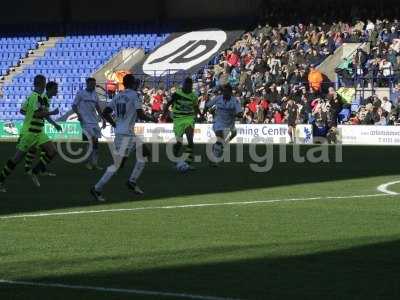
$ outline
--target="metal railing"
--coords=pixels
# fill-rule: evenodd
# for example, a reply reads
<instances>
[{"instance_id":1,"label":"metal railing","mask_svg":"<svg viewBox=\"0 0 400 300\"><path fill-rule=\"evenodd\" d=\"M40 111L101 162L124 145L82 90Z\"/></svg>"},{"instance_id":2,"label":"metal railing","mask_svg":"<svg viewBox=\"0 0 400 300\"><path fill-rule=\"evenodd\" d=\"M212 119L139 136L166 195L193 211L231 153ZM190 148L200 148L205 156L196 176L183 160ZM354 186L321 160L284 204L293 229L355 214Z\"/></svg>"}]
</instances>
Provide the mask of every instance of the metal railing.
<instances>
[{"instance_id":1,"label":"metal railing","mask_svg":"<svg viewBox=\"0 0 400 300\"><path fill-rule=\"evenodd\" d=\"M346 78L343 76L338 75L337 77L338 87L354 87L356 90L356 96L360 97L361 99L365 99L365 94L370 94L375 95L378 89L383 88L388 88L391 96L395 87L400 81L400 71L395 71L391 68L387 69L380 69L377 75L370 76L369 74L365 75L365 70L369 70L364 68L363 70L363 74L358 74L357 70L356 70ZM384 72L388 71L388 75Z\"/></svg>"}]
</instances>

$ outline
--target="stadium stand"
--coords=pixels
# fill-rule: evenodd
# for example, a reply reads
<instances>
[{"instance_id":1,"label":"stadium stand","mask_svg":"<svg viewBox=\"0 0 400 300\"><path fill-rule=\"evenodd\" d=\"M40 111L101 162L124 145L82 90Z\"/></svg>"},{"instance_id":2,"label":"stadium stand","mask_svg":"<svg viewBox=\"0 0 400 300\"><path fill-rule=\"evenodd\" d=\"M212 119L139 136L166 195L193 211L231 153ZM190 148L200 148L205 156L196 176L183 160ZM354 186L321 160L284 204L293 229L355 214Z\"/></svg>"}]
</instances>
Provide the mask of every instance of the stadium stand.
<instances>
[{"instance_id":1,"label":"stadium stand","mask_svg":"<svg viewBox=\"0 0 400 300\"><path fill-rule=\"evenodd\" d=\"M319 131L325 133L338 124L392 125L399 122L399 109L392 109L386 98L379 99L375 96L355 99L352 103L347 102L340 85L336 86L337 82L327 82L315 68L328 56L345 43L369 43L372 49L362 60L362 67L359 62L361 49L350 56L349 62L350 84L345 87L356 88L360 83L360 76L355 75L360 72L364 75L363 85L367 85L367 80L372 81L373 85L386 86L390 84L393 88L389 102L397 108L400 86L394 87L399 83L400 49L400 23L396 21L382 20L370 21L363 22L359 20L352 23L335 22L331 24L298 24L290 26L271 26L267 24L247 33L229 49L217 56L200 72L193 76L201 107L211 98L218 93L219 87L228 83L232 85L236 96L242 103L245 113L241 123L285 123L288 117L287 100L291 97L297 104L299 113L297 123L313 123L317 136ZM168 98L172 91L162 91L146 87L144 91L146 110L158 117L160 98ZM212 122L212 115L208 115L207 121Z\"/></svg>"},{"instance_id":2,"label":"stadium stand","mask_svg":"<svg viewBox=\"0 0 400 300\"><path fill-rule=\"evenodd\" d=\"M326 132L338 123L363 124L391 124L399 122L399 114L386 104L384 108L379 104L387 100L382 99L378 101L373 97L365 99L359 97L348 103L343 102L342 95L337 92L340 85L327 79L318 69L318 65L345 43L367 43L371 45L371 51L367 54L360 49L350 56L346 67L349 74L348 80L340 80L339 84L349 87L368 87L368 79L373 85L382 86L391 85L393 91L389 100L394 108L397 103L400 59L399 22L386 20L364 21L357 20L352 23L343 22L298 24L286 26L280 24L259 26L252 31L246 33L228 49L216 56L199 73L192 74L201 107L209 99L218 93L219 87L227 83L233 85L235 94L241 102L245 111L244 118L239 122L248 123L284 123L287 118L287 99L291 98L298 104L299 116L298 123L312 123L318 132ZM61 109L60 116L69 110L74 93L80 88L84 78L90 75L121 49L131 47L143 48L147 53L156 47L168 36L155 28L150 28L128 25L111 29L105 25L94 25L83 28L77 24L67 27L67 33L53 48L47 50L44 56L35 60L33 64L25 69L23 73L15 77L10 85L4 87L4 101L0 103L4 108L0 117L3 121L19 119L18 108L28 91L34 74L41 73L60 83L60 93L53 103ZM169 121L161 118L162 105L166 102L175 87L154 86L145 82L142 90L146 112L162 122ZM206 121L212 122L212 115L208 115ZM331 99L340 99L340 105Z\"/></svg>"},{"instance_id":3,"label":"stadium stand","mask_svg":"<svg viewBox=\"0 0 400 300\"><path fill-rule=\"evenodd\" d=\"M38 36L18 36L6 35L0 38L0 76L5 76L9 74L11 70L20 65L23 59L27 57L30 51L38 48L39 43L47 39L47 37L43 35ZM2 101L0 101L0 120L14 120L20 118L16 112L19 108L16 99L18 98L14 98L10 101L6 101L7 97L3 97ZM6 89L7 91L7 87L2 87Z\"/></svg>"},{"instance_id":4,"label":"stadium stand","mask_svg":"<svg viewBox=\"0 0 400 300\"><path fill-rule=\"evenodd\" d=\"M24 37L0 37L0 76L7 75L10 69L18 65L23 58L28 54L29 50L38 48L37 47L38 42L45 39L45 37L35 37L28 36Z\"/></svg>"},{"instance_id":5,"label":"stadium stand","mask_svg":"<svg viewBox=\"0 0 400 300\"><path fill-rule=\"evenodd\" d=\"M32 79L37 74L43 74L49 79L59 83L59 94L52 103L53 107L60 107L60 117L70 110L74 95L82 86L86 78L122 49L129 48L143 48L147 53L160 44L168 35L153 28L147 28L142 26L128 25L113 26L91 25L80 26L72 25L67 28L68 34L61 38L53 47L46 50L43 57L35 59L31 65L26 66L21 74L14 77L11 82L3 87L3 99L0 103L1 112L0 119L6 121L23 119L19 113L19 109L26 96L32 90ZM25 53L33 46L32 41L40 41L41 37L24 38L25 44L18 45L19 39L12 41L10 46L13 50L22 49L21 45L25 45L21 53ZM11 63L17 61L10 58Z\"/></svg>"}]
</instances>

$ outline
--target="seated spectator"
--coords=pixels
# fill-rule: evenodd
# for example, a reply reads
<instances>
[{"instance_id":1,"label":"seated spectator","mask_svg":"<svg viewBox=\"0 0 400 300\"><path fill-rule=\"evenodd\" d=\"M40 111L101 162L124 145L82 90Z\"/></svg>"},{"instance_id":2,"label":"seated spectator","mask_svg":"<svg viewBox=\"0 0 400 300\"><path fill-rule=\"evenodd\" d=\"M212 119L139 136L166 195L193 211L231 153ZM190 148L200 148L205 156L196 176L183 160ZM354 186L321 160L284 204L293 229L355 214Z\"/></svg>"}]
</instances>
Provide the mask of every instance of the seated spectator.
<instances>
[{"instance_id":1,"label":"seated spectator","mask_svg":"<svg viewBox=\"0 0 400 300\"><path fill-rule=\"evenodd\" d=\"M268 64L263 60L262 61L261 57L258 57L256 60L256 62L253 69L253 72L257 73L258 72L264 74L269 68Z\"/></svg>"},{"instance_id":2,"label":"seated spectator","mask_svg":"<svg viewBox=\"0 0 400 300\"><path fill-rule=\"evenodd\" d=\"M386 111L386 113L390 113L392 109L392 104L387 97L383 97L382 100L381 106L384 111Z\"/></svg>"},{"instance_id":3,"label":"seated spectator","mask_svg":"<svg viewBox=\"0 0 400 300\"><path fill-rule=\"evenodd\" d=\"M376 118L376 122L375 120L374 125L386 126L387 124L387 118L386 120L387 113L381 108L383 107L378 107L376 111L377 115Z\"/></svg>"},{"instance_id":4,"label":"seated spectator","mask_svg":"<svg viewBox=\"0 0 400 300\"><path fill-rule=\"evenodd\" d=\"M316 92L321 92L322 82L323 84L323 78L322 74L319 70L315 69L315 66L313 65L310 66L310 71L308 76L309 86L310 84L310 89L314 90Z\"/></svg>"},{"instance_id":5,"label":"seated spectator","mask_svg":"<svg viewBox=\"0 0 400 300\"><path fill-rule=\"evenodd\" d=\"M228 54L226 58L227 65L232 68L238 67L240 62L240 56L237 50L233 50L235 51L228 51Z\"/></svg>"},{"instance_id":6,"label":"seated spectator","mask_svg":"<svg viewBox=\"0 0 400 300\"><path fill-rule=\"evenodd\" d=\"M249 112L250 112L254 115L257 111L258 99L259 98L254 97L250 98L250 103L248 103L246 107L248 108Z\"/></svg>"},{"instance_id":7,"label":"seated spectator","mask_svg":"<svg viewBox=\"0 0 400 300\"><path fill-rule=\"evenodd\" d=\"M273 123L278 124L282 124L283 122L283 118L282 114L280 110L276 109L275 111L274 109L273 119Z\"/></svg>"},{"instance_id":8,"label":"seated spectator","mask_svg":"<svg viewBox=\"0 0 400 300\"><path fill-rule=\"evenodd\" d=\"M249 108L247 107L246 106L243 114L243 123L248 124L252 124L253 122L253 115Z\"/></svg>"},{"instance_id":9,"label":"seated spectator","mask_svg":"<svg viewBox=\"0 0 400 300\"><path fill-rule=\"evenodd\" d=\"M270 103L276 103L280 104L281 102L281 96L277 88L277 86L274 82L274 84L272 84L266 92L266 96Z\"/></svg>"},{"instance_id":10,"label":"seated spectator","mask_svg":"<svg viewBox=\"0 0 400 300\"><path fill-rule=\"evenodd\" d=\"M230 74L228 70L228 68L225 68L218 78L218 86L223 86L228 84L229 82L229 78Z\"/></svg>"},{"instance_id":11,"label":"seated spectator","mask_svg":"<svg viewBox=\"0 0 400 300\"><path fill-rule=\"evenodd\" d=\"M116 81L110 80L106 80L106 85L105 83L106 88L105 88L107 96L111 99L113 98L117 91L118 87L118 83Z\"/></svg>"},{"instance_id":12,"label":"seated spectator","mask_svg":"<svg viewBox=\"0 0 400 300\"><path fill-rule=\"evenodd\" d=\"M156 94L153 95L151 103L151 110L153 114L158 113L160 113L163 109L163 104L164 100L163 96L163 92L162 90L158 90Z\"/></svg>"},{"instance_id":13,"label":"seated spectator","mask_svg":"<svg viewBox=\"0 0 400 300\"><path fill-rule=\"evenodd\" d=\"M380 61L379 66L379 70L382 75L382 85L380 86L389 86L389 80L390 80L392 75L393 75L392 65L390 61L388 61L384 58Z\"/></svg>"},{"instance_id":14,"label":"seated spectator","mask_svg":"<svg viewBox=\"0 0 400 300\"><path fill-rule=\"evenodd\" d=\"M242 123L277 123L288 122L290 117L285 110L287 99L292 99L297 107L298 111L297 123L311 123L317 130L319 135L330 134L338 122L338 115L342 108L343 101L332 87L326 94L323 74L316 68L327 55L331 54L345 42L371 42L371 53L358 49L353 56L341 62L339 70L347 87L362 86L360 87L392 86L399 81L400 71L400 40L398 34L400 23L386 20L374 22L358 20L353 23L338 22L330 24L321 23L297 24L285 27L281 24L274 26L260 26L252 32L247 32L228 49L215 56L205 68L194 75L194 89L198 93L200 110L207 100L219 94L219 86L229 83L234 87L236 96L245 110ZM365 100L361 99L360 109L341 121L350 124L394 124L399 121L398 104L400 97L400 85L392 91L390 101L386 98L381 101L374 96ZM152 114L157 114L162 103L166 101L171 91L167 89L160 91L143 89L144 108ZM206 122L212 122L212 113L206 116ZM158 120L162 122L170 120Z\"/></svg>"},{"instance_id":15,"label":"seated spectator","mask_svg":"<svg viewBox=\"0 0 400 300\"><path fill-rule=\"evenodd\" d=\"M254 115L253 113L254 118L254 122L257 124L261 124L264 123L265 117L265 111L260 104L257 104L256 107L256 111Z\"/></svg>"},{"instance_id":16,"label":"seated spectator","mask_svg":"<svg viewBox=\"0 0 400 300\"><path fill-rule=\"evenodd\" d=\"M380 121L380 117L377 112L377 108L373 108L375 107L370 103L366 105L366 112L365 117L362 122L363 125L374 125L375 123Z\"/></svg>"}]
</instances>

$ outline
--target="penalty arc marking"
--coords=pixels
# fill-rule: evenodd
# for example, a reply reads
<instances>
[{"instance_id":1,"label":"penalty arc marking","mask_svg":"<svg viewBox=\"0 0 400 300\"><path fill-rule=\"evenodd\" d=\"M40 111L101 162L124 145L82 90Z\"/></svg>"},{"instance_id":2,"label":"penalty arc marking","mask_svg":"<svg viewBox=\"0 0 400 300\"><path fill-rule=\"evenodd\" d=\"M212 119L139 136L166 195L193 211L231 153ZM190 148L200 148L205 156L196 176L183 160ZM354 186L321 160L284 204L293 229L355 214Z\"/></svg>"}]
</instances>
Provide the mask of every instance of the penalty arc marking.
<instances>
[{"instance_id":1,"label":"penalty arc marking","mask_svg":"<svg viewBox=\"0 0 400 300\"><path fill-rule=\"evenodd\" d=\"M388 195L399 195L399 193L389 190L388 188L393 185L400 183L400 180L396 181L388 182L378 186L377 189L378 191Z\"/></svg>"}]
</instances>

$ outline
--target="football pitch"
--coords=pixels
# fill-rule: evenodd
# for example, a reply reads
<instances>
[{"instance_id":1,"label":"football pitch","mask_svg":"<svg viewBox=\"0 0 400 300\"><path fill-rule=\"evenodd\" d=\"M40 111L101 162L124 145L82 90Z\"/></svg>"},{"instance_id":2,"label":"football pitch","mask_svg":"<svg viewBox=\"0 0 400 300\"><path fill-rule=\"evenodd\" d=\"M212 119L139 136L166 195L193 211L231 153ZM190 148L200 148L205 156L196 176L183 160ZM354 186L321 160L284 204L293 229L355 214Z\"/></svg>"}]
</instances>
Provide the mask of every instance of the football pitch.
<instances>
[{"instance_id":1,"label":"football pitch","mask_svg":"<svg viewBox=\"0 0 400 300\"><path fill-rule=\"evenodd\" d=\"M8 193L0 194L0 299L188 299L211 300L242 299L400 299L400 194L400 149L396 147L343 147L342 152L343 162L334 162L334 147L328 147L330 162L310 163L297 163L293 161L291 146L287 146L287 162L278 162L278 147L274 147L274 164L269 172L257 173L250 170L248 157L249 149L245 146L245 163L226 163L217 168L211 168L204 162L196 164L197 170L184 174L178 174L162 154L159 163L149 163L140 180L145 196L132 195L124 186L133 166L133 161L129 162L103 191L109 202L99 205L92 201L88 190L102 176L102 171L89 171L81 164L70 164L58 158L50 167L58 176L41 178L42 188L36 189L21 165L7 183ZM14 143L1 143L1 166L14 151ZM103 166L107 166L112 158L104 144L101 149ZM205 146L198 146L194 152L202 155ZM310 146L302 146L302 153L310 151Z\"/></svg>"}]
</instances>

